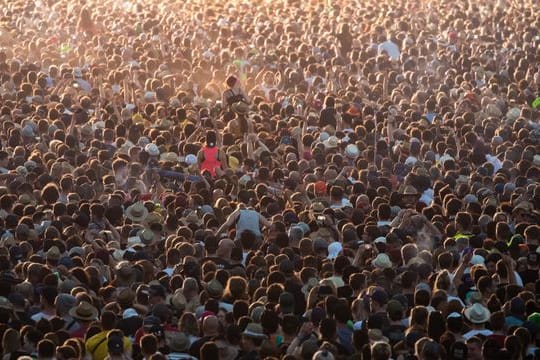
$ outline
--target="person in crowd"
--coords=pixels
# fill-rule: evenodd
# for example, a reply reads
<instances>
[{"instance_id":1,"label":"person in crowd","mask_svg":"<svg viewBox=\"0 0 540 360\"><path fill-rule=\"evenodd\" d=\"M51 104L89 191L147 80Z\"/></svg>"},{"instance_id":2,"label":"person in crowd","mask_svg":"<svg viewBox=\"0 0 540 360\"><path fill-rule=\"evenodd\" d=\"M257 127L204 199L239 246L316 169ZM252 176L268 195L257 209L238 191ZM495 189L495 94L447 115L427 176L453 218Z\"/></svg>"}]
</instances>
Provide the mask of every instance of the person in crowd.
<instances>
[{"instance_id":1,"label":"person in crowd","mask_svg":"<svg viewBox=\"0 0 540 360\"><path fill-rule=\"evenodd\" d=\"M2 358L126 360L233 359L535 359L540 357L540 230L540 17L534 0L378 1L195 1L10 1L2 3L0 22L0 333Z\"/></svg>"}]
</instances>

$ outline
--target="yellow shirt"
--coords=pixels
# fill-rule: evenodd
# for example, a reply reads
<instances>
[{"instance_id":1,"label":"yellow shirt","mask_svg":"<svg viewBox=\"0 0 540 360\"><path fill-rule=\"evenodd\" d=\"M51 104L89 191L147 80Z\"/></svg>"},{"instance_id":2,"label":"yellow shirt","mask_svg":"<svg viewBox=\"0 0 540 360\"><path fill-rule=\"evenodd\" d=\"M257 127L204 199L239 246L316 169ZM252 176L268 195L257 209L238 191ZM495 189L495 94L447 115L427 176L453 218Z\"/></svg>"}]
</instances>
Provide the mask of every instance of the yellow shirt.
<instances>
[{"instance_id":1,"label":"yellow shirt","mask_svg":"<svg viewBox=\"0 0 540 360\"><path fill-rule=\"evenodd\" d=\"M92 356L92 360L104 360L108 355L108 348L107 335L110 331L102 331L88 339L85 344L87 353ZM132 345L130 339L124 336L124 353L131 352Z\"/></svg>"}]
</instances>

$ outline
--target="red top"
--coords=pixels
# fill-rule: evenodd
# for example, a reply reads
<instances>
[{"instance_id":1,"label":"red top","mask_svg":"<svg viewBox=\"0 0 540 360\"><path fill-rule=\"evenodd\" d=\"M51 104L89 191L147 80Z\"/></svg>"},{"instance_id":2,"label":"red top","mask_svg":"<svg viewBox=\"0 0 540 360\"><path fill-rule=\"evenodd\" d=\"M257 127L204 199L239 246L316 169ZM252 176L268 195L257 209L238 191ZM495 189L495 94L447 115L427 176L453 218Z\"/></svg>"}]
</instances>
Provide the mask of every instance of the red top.
<instances>
[{"instance_id":1,"label":"red top","mask_svg":"<svg viewBox=\"0 0 540 360\"><path fill-rule=\"evenodd\" d=\"M209 171L213 178L216 176L216 168L218 168L222 165L218 159L218 153L219 149L216 147L205 147L202 149L204 156L204 160L201 164L200 168L201 172L205 171Z\"/></svg>"}]
</instances>

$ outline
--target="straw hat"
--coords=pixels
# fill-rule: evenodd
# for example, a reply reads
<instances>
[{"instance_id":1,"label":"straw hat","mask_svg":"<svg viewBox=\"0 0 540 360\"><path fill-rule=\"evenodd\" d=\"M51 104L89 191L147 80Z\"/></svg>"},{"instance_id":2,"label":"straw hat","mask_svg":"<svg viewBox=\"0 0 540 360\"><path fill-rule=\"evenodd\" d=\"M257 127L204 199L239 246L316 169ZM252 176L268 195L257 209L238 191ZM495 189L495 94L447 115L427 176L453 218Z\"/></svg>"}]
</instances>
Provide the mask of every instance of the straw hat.
<instances>
[{"instance_id":1,"label":"straw hat","mask_svg":"<svg viewBox=\"0 0 540 360\"><path fill-rule=\"evenodd\" d=\"M327 139L324 142L323 140L323 145L324 145L326 149L330 149L335 148L338 146L339 141L337 137L332 135Z\"/></svg>"},{"instance_id":2,"label":"straw hat","mask_svg":"<svg viewBox=\"0 0 540 360\"><path fill-rule=\"evenodd\" d=\"M69 314L72 318L84 321L91 321L96 319L98 315L98 310L93 306L89 302L83 301L76 307L70 309Z\"/></svg>"},{"instance_id":3,"label":"straw hat","mask_svg":"<svg viewBox=\"0 0 540 360\"><path fill-rule=\"evenodd\" d=\"M181 311L185 310L186 305L187 301L183 293L182 289L177 289L174 294L168 296L166 303L168 304L175 309Z\"/></svg>"},{"instance_id":4,"label":"straw hat","mask_svg":"<svg viewBox=\"0 0 540 360\"><path fill-rule=\"evenodd\" d=\"M218 299L222 297L224 289L223 290L223 285L217 280L216 279L212 279L206 286L206 290L209 296L213 298L217 298Z\"/></svg>"},{"instance_id":5,"label":"straw hat","mask_svg":"<svg viewBox=\"0 0 540 360\"><path fill-rule=\"evenodd\" d=\"M202 223L202 221L194 210L185 217L184 222L186 225L191 224L196 224L194 225L200 226Z\"/></svg>"},{"instance_id":6,"label":"straw hat","mask_svg":"<svg viewBox=\"0 0 540 360\"><path fill-rule=\"evenodd\" d=\"M409 196L416 196L420 195L417 190L413 186L409 185L407 185L403 187L399 193L402 195Z\"/></svg>"},{"instance_id":7,"label":"straw hat","mask_svg":"<svg viewBox=\"0 0 540 360\"><path fill-rule=\"evenodd\" d=\"M490 318L491 313L486 307L479 303L476 303L469 307L464 310L464 315L471 323L476 324L480 324L488 322Z\"/></svg>"},{"instance_id":8,"label":"straw hat","mask_svg":"<svg viewBox=\"0 0 540 360\"><path fill-rule=\"evenodd\" d=\"M126 211L126 217L127 217L134 222L141 222L145 220L148 215L148 211L142 202L138 202L128 207Z\"/></svg>"},{"instance_id":9,"label":"straw hat","mask_svg":"<svg viewBox=\"0 0 540 360\"><path fill-rule=\"evenodd\" d=\"M160 159L161 161L172 162L181 162L178 160L180 160L179 156L176 153L172 152L167 152L160 155Z\"/></svg>"},{"instance_id":10,"label":"straw hat","mask_svg":"<svg viewBox=\"0 0 540 360\"><path fill-rule=\"evenodd\" d=\"M46 259L48 260L57 261L60 259L61 255L59 248L55 246L53 246L47 251L46 255Z\"/></svg>"}]
</instances>

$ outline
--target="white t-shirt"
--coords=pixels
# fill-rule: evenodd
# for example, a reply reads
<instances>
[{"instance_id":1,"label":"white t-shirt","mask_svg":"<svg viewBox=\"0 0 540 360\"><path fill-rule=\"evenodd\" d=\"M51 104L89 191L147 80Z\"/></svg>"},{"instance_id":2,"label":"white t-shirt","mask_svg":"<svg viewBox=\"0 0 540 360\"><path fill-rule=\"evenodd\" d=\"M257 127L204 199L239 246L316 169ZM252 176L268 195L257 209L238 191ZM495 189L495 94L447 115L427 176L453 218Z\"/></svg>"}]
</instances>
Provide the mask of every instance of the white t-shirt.
<instances>
[{"instance_id":1,"label":"white t-shirt","mask_svg":"<svg viewBox=\"0 0 540 360\"><path fill-rule=\"evenodd\" d=\"M491 335L494 333L490 330L486 329L479 330L475 330L473 329L464 334L463 337L466 341L467 340L479 334L484 336L486 337Z\"/></svg>"},{"instance_id":2,"label":"white t-shirt","mask_svg":"<svg viewBox=\"0 0 540 360\"><path fill-rule=\"evenodd\" d=\"M53 315L49 315L42 312L40 312L35 314L30 318L35 322L37 322L42 319L50 320L53 316L54 317Z\"/></svg>"},{"instance_id":3,"label":"white t-shirt","mask_svg":"<svg viewBox=\"0 0 540 360\"><path fill-rule=\"evenodd\" d=\"M378 52L380 55L383 51L387 53L390 58L394 61L398 61L400 57L400 50L398 46L390 40L388 40L378 45Z\"/></svg>"}]
</instances>

